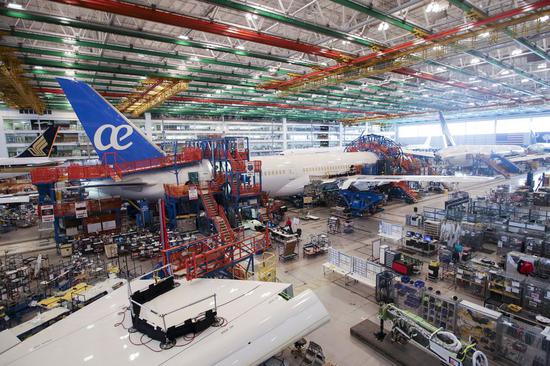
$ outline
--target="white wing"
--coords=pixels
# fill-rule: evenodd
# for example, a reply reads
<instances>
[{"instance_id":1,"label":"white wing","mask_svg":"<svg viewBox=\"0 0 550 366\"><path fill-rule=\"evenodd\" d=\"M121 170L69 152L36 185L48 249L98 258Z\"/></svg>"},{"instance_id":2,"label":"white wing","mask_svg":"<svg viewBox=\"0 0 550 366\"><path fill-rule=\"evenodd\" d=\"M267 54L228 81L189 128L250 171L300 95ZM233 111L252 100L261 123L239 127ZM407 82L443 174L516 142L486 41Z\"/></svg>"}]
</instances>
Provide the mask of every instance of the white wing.
<instances>
[{"instance_id":1,"label":"white wing","mask_svg":"<svg viewBox=\"0 0 550 366\"><path fill-rule=\"evenodd\" d=\"M477 176L460 176L416 175L357 175L349 177L342 182L340 186L341 189L347 189L355 183L368 183L374 186L386 184L394 182L408 181L417 182L431 182L454 183L482 183L490 181L494 179L494 177Z\"/></svg>"}]
</instances>

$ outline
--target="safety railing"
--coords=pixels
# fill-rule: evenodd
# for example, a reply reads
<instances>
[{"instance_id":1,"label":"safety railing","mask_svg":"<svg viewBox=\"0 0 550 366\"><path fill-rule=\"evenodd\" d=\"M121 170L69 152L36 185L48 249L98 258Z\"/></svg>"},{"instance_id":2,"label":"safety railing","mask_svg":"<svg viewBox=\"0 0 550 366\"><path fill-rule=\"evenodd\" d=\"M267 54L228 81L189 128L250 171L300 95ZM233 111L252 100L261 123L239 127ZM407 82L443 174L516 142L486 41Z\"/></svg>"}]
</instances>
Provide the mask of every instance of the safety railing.
<instances>
[{"instance_id":1,"label":"safety railing","mask_svg":"<svg viewBox=\"0 0 550 366\"><path fill-rule=\"evenodd\" d=\"M145 292L149 291L147 298L142 298L143 302L138 302L133 298L138 298L132 290L130 280L128 284L128 292L133 325L137 330L145 332L147 335L162 342L160 347L169 348L173 346L174 339L178 336L197 332L194 328L199 321L204 321L205 318L210 317L209 323L213 322L214 318L217 313L217 298L215 293L167 311L160 311L152 307L144 304L173 289L175 286L170 263L163 266L138 277L137 279L141 279L145 277L152 276L155 280L155 286L159 285L161 281L168 281L168 286L161 286L153 291L151 291L151 285ZM184 310L205 302L207 306L201 307L194 318L185 318L185 320L177 323L168 325L167 318L178 313L182 314ZM155 274L161 271L166 271L171 274L158 282ZM157 327L162 328L162 336L156 332ZM152 315L159 321L153 321L150 316ZM144 308L147 312L147 316L143 316ZM148 330L152 330L152 334L147 334Z\"/></svg>"},{"instance_id":2,"label":"safety railing","mask_svg":"<svg viewBox=\"0 0 550 366\"><path fill-rule=\"evenodd\" d=\"M51 183L63 180L98 179L112 178L113 179L120 179L123 175L132 173L178 165L200 161L202 158L202 152L200 148L188 147L181 152L174 155L170 155L152 159L147 159L128 162L116 162L116 155L114 155L110 164L83 165L73 164L67 167L46 167L33 169L31 173L32 184Z\"/></svg>"}]
</instances>

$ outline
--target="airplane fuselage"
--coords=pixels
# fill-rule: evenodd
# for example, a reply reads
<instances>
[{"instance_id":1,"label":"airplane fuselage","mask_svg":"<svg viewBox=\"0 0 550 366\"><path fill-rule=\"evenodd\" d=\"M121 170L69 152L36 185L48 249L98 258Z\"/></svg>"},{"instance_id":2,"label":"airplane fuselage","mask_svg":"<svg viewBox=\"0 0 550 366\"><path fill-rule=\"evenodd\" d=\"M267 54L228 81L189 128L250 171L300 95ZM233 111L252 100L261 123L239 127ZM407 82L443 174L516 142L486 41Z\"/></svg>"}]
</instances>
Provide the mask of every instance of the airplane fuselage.
<instances>
[{"instance_id":1,"label":"airplane fuselage","mask_svg":"<svg viewBox=\"0 0 550 366\"><path fill-rule=\"evenodd\" d=\"M458 145L444 148L435 153L436 155L444 161L453 166L467 167L471 166L476 155L490 156L494 154L505 156L520 155L525 154L525 149L518 145Z\"/></svg>"},{"instance_id":2,"label":"airplane fuselage","mask_svg":"<svg viewBox=\"0 0 550 366\"><path fill-rule=\"evenodd\" d=\"M264 156L256 158L262 162L262 189L275 197L282 197L302 193L304 185L310 184L310 176L318 176L342 174L349 172L352 167L360 165L375 165L378 159L375 153L367 152L317 152L319 153ZM199 173L199 181L207 181L212 179L212 167L208 160L204 160L199 164L191 165L177 170L177 179L175 170L160 170L124 175L120 186L112 186L97 188L103 194L132 199L157 199L164 196L164 184L185 184L189 179L189 173Z\"/></svg>"}]
</instances>

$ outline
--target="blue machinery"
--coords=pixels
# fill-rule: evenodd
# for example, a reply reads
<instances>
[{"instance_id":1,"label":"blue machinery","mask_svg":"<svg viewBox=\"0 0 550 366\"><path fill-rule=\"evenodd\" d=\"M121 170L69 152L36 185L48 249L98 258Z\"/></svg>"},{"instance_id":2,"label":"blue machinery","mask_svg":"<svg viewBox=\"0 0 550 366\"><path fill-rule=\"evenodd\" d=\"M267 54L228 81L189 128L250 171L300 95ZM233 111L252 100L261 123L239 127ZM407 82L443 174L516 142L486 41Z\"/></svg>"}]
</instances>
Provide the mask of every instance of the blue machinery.
<instances>
[{"instance_id":1,"label":"blue machinery","mask_svg":"<svg viewBox=\"0 0 550 366\"><path fill-rule=\"evenodd\" d=\"M352 216L357 217L363 216L368 213L372 214L378 211L380 207L383 203L385 198L384 194L373 191L356 191L348 189L342 189L338 193L345 206L349 209Z\"/></svg>"}]
</instances>

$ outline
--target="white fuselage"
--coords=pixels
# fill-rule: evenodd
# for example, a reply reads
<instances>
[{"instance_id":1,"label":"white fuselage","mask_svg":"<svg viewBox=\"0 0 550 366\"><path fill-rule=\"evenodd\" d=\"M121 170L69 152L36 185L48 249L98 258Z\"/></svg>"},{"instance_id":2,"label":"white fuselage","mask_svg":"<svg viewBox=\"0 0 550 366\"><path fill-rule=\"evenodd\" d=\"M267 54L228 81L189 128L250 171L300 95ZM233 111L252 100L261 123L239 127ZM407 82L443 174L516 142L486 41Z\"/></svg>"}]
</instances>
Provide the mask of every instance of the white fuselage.
<instances>
[{"instance_id":1,"label":"white fuselage","mask_svg":"<svg viewBox=\"0 0 550 366\"><path fill-rule=\"evenodd\" d=\"M531 153L541 153L550 152L550 143L534 143L536 144L529 145L527 148L527 150Z\"/></svg>"},{"instance_id":2,"label":"white fuselage","mask_svg":"<svg viewBox=\"0 0 550 366\"><path fill-rule=\"evenodd\" d=\"M504 156L519 155L525 154L525 149L518 145L458 145L444 148L435 153L439 157L444 161L453 166L460 166L462 167L471 165L475 156L480 155L488 156L495 154Z\"/></svg>"},{"instance_id":3,"label":"white fuselage","mask_svg":"<svg viewBox=\"0 0 550 366\"><path fill-rule=\"evenodd\" d=\"M288 196L301 193L304 186L310 183L310 176L317 176L343 174L350 171L353 166L376 164L378 159L375 153L367 152L355 152L331 151L329 152L322 152L290 154L270 156L262 156L255 159L262 161L262 189L275 197ZM189 179L187 175L191 172L198 172L200 181L212 180L212 166L206 159L202 163L178 169L178 180L173 170L159 170L146 173L131 174L124 176L121 183L126 185L97 188L101 193L131 199L157 199L164 196L164 184L185 184Z\"/></svg>"}]
</instances>

